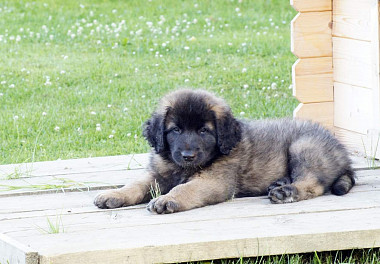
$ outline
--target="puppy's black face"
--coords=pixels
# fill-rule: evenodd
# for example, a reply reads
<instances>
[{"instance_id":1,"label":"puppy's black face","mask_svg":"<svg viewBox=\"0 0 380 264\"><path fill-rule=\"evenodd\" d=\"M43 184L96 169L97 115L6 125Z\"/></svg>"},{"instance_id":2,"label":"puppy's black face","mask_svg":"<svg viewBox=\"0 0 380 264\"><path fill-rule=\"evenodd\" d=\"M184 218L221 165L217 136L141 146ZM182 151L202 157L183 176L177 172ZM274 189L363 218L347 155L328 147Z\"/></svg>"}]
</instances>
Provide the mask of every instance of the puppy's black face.
<instances>
[{"instance_id":1,"label":"puppy's black face","mask_svg":"<svg viewBox=\"0 0 380 264\"><path fill-rule=\"evenodd\" d=\"M178 165L185 168L191 168L201 167L206 164L215 157L218 150L217 145L216 134L213 122L203 120L203 118L199 116L188 117L184 119L182 115L176 120L169 122L166 134L166 139L172 160Z\"/></svg>"},{"instance_id":2,"label":"puppy's black face","mask_svg":"<svg viewBox=\"0 0 380 264\"><path fill-rule=\"evenodd\" d=\"M199 168L211 163L216 158L221 155L228 155L230 152L241 139L241 129L240 124L233 116L228 106L221 100L209 93L202 91L182 90L169 94L161 101L161 105L158 109L145 124L143 134L153 148L154 147L155 153L170 159L179 166L186 168Z\"/></svg>"}]
</instances>

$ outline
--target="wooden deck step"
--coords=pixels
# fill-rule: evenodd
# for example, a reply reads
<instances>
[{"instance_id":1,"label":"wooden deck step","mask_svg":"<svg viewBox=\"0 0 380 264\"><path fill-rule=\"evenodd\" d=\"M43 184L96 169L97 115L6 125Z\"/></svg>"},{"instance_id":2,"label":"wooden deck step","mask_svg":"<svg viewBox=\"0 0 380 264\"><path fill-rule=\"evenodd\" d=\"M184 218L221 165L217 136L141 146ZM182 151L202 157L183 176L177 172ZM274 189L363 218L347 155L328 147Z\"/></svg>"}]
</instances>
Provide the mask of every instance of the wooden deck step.
<instances>
[{"instance_id":1,"label":"wooden deck step","mask_svg":"<svg viewBox=\"0 0 380 264\"><path fill-rule=\"evenodd\" d=\"M220 204L169 215L155 215L150 213L141 205L118 209L104 210L97 209L92 203L99 189L112 188L142 176L148 160L148 155L143 155L96 158L29 164L0 166L0 215L0 263L72 263L164 263L266 255L360 248L380 247L380 170L369 170L366 160L354 157L358 176L357 184L349 194L342 196L326 195L311 200L281 205L272 205L266 197L258 197L235 199ZM16 179L5 180L15 169L19 169ZM29 169L33 165L33 174Z\"/></svg>"}]
</instances>

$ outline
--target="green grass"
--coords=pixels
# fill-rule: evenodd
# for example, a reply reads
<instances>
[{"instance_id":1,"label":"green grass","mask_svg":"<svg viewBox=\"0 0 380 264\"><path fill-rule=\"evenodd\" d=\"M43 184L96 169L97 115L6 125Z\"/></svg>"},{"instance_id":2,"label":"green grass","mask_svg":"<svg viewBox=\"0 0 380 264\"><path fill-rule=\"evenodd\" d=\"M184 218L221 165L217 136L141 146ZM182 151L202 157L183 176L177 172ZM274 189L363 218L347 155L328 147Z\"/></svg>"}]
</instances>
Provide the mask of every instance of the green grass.
<instances>
[{"instance_id":1,"label":"green grass","mask_svg":"<svg viewBox=\"0 0 380 264\"><path fill-rule=\"evenodd\" d=\"M269 256L264 257L248 258L233 259L223 260L205 261L199 262L191 262L191 264L289 264L287 263L296 264L305 264L303 263L312 264L372 264L376 264L380 263L380 253L379 249L356 249L354 250L336 251L330 252L298 254L291 255Z\"/></svg>"},{"instance_id":2,"label":"green grass","mask_svg":"<svg viewBox=\"0 0 380 264\"><path fill-rule=\"evenodd\" d=\"M64 233L65 231L64 226L62 220L62 216L60 215L56 215L56 217L55 221L52 221L49 217L45 217L47 218L47 227L45 228L38 226L35 227L42 233L47 234L53 234Z\"/></svg>"},{"instance_id":3,"label":"green grass","mask_svg":"<svg viewBox=\"0 0 380 264\"><path fill-rule=\"evenodd\" d=\"M0 3L0 164L112 155L147 152L150 148L142 137L141 125L147 119L162 95L169 91L182 87L204 88L223 96L231 105L235 115L250 118L260 118L290 116L298 101L291 97L291 66L295 59L290 51L289 24L295 13L287 1L280 0L232 1L208 1L150 0L112 1L39 0L31 2L23 1L4 1Z\"/></svg>"}]
</instances>

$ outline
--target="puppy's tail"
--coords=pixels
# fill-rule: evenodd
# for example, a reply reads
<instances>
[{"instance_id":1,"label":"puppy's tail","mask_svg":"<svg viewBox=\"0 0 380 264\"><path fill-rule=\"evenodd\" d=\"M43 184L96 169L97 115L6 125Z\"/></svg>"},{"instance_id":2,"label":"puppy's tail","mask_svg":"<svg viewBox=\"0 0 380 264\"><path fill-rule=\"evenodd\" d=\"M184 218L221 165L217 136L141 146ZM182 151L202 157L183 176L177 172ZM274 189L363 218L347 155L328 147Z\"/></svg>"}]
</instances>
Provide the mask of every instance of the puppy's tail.
<instances>
[{"instance_id":1,"label":"puppy's tail","mask_svg":"<svg viewBox=\"0 0 380 264\"><path fill-rule=\"evenodd\" d=\"M348 170L333 183L331 190L332 193L336 195L343 195L349 192L352 187L354 186L355 182L355 177L354 172L351 168L350 170Z\"/></svg>"}]
</instances>

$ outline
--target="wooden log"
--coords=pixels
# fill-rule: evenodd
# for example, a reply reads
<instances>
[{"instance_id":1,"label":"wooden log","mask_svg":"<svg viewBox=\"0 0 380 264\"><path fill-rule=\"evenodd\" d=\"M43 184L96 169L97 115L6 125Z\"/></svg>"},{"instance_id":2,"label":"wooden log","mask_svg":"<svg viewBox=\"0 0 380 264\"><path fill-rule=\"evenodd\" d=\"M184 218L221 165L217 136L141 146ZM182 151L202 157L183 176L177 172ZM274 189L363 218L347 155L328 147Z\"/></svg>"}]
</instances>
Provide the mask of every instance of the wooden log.
<instances>
[{"instance_id":1,"label":"wooden log","mask_svg":"<svg viewBox=\"0 0 380 264\"><path fill-rule=\"evenodd\" d=\"M336 37L333 37L333 49L334 81L347 84L369 88L372 88L373 84L373 80L372 77L374 64L372 58L372 48L370 42Z\"/></svg>"},{"instance_id":2,"label":"wooden log","mask_svg":"<svg viewBox=\"0 0 380 264\"><path fill-rule=\"evenodd\" d=\"M299 104L297 108L295 109L293 113L294 117L302 119L311 120L315 122L317 122L321 124L328 129L332 131L333 131L334 127L333 128L334 107L334 103L332 102L324 102L320 103L316 103L302 104L304 103Z\"/></svg>"},{"instance_id":3,"label":"wooden log","mask_svg":"<svg viewBox=\"0 0 380 264\"><path fill-rule=\"evenodd\" d=\"M376 6L377 1L371 0L333 0L333 36L356 39L360 40L371 41L372 37L371 34L371 30L372 24L370 11L372 6Z\"/></svg>"},{"instance_id":4,"label":"wooden log","mask_svg":"<svg viewBox=\"0 0 380 264\"><path fill-rule=\"evenodd\" d=\"M296 11L301 12L323 11L331 11L332 9L332 5L331 0L314 0L316 1L310 0L290 0L291 5Z\"/></svg>"},{"instance_id":5,"label":"wooden log","mask_svg":"<svg viewBox=\"0 0 380 264\"><path fill-rule=\"evenodd\" d=\"M332 13L331 11L325 11L323 12L318 12L300 13L292 20L291 25L291 52L299 58L326 57L332 57L331 27Z\"/></svg>"},{"instance_id":6,"label":"wooden log","mask_svg":"<svg viewBox=\"0 0 380 264\"><path fill-rule=\"evenodd\" d=\"M373 109L372 102L372 91L371 89L335 82L334 85L334 125L341 128L364 134L367 134L371 127L372 121L373 123L372 116Z\"/></svg>"},{"instance_id":7,"label":"wooden log","mask_svg":"<svg viewBox=\"0 0 380 264\"><path fill-rule=\"evenodd\" d=\"M333 78L332 61L332 57L323 57L319 58L306 58L297 60L292 69L293 87L293 94L301 103L322 102L333 101Z\"/></svg>"}]
</instances>

